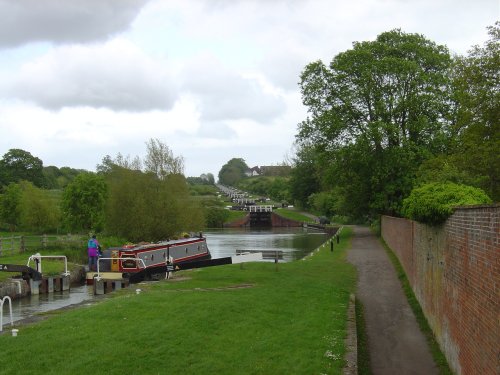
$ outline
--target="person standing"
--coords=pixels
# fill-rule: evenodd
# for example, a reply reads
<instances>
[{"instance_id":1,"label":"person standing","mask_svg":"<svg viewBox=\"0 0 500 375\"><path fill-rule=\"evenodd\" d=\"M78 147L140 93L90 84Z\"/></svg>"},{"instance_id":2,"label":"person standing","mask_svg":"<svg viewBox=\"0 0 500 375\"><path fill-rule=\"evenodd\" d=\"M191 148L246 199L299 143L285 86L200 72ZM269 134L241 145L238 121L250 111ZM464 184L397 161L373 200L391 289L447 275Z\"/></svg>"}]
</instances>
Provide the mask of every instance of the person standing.
<instances>
[{"instance_id":1,"label":"person standing","mask_svg":"<svg viewBox=\"0 0 500 375\"><path fill-rule=\"evenodd\" d=\"M98 270L97 269L97 264L99 252L99 243L97 239L96 240L96 235L94 235L89 239L88 244L88 264L89 272Z\"/></svg>"}]
</instances>

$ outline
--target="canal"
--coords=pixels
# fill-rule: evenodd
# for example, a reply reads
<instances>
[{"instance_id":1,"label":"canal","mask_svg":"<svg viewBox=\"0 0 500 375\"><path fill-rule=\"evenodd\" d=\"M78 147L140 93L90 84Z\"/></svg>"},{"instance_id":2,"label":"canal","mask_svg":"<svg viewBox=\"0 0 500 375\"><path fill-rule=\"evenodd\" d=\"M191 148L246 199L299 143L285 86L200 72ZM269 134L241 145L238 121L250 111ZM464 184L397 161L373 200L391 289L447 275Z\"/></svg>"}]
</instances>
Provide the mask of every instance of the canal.
<instances>
[{"instance_id":1,"label":"canal","mask_svg":"<svg viewBox=\"0 0 500 375\"><path fill-rule=\"evenodd\" d=\"M319 246L327 240L329 235L315 230L310 230L303 228L266 228L262 229L254 228L232 228L230 229L211 230L204 233L207 239L207 243L213 258L218 258L236 255L236 250L278 250L283 252L283 260L286 262L301 259Z\"/></svg>"},{"instance_id":2,"label":"canal","mask_svg":"<svg viewBox=\"0 0 500 375\"><path fill-rule=\"evenodd\" d=\"M278 250L283 252L283 261L287 262L297 260L302 258L318 247L328 239L328 235L317 231L300 228L267 228L263 229L247 228L234 228L230 229L214 229L203 232L207 239L207 245L214 259L236 255L236 250ZM70 292L62 292L43 295L35 295L18 300L12 302L13 321L17 321L41 313L100 298L105 296L94 296L92 286L83 285L71 288ZM10 321L8 306L4 304L3 311L4 330L8 329Z\"/></svg>"}]
</instances>

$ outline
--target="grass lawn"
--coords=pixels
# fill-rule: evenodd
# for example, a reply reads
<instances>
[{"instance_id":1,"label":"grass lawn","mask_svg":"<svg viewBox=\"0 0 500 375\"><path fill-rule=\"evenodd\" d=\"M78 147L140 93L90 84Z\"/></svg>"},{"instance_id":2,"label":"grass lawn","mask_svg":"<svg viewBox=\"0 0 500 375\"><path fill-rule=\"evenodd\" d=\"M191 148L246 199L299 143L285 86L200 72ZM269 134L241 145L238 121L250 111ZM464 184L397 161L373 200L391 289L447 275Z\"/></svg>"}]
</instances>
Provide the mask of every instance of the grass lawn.
<instances>
[{"instance_id":1,"label":"grass lawn","mask_svg":"<svg viewBox=\"0 0 500 375\"><path fill-rule=\"evenodd\" d=\"M48 319L32 325L21 326L18 337L0 335L2 374L26 374L167 374L340 374L344 363L346 318L349 296L355 287L355 268L345 261L345 251L349 245L347 229L340 244L332 254L327 244L305 260L279 264L265 262L223 266L180 272L175 275L176 281L164 281L153 283L142 283L113 294L97 303L69 311L51 313ZM144 291L140 294L135 294L136 287Z\"/></svg>"},{"instance_id":2,"label":"grass lawn","mask_svg":"<svg viewBox=\"0 0 500 375\"><path fill-rule=\"evenodd\" d=\"M285 218L301 222L305 222L309 223L310 222L315 222L311 218L297 211L288 209L286 208L279 208L273 211L275 212L275 213Z\"/></svg>"},{"instance_id":3,"label":"grass lawn","mask_svg":"<svg viewBox=\"0 0 500 375\"><path fill-rule=\"evenodd\" d=\"M249 212L243 211L239 211L227 210L228 215L225 221L225 223L230 223L237 220L244 218L248 213Z\"/></svg>"},{"instance_id":4,"label":"grass lawn","mask_svg":"<svg viewBox=\"0 0 500 375\"><path fill-rule=\"evenodd\" d=\"M48 276L59 275L65 271L64 259L42 259L42 268L43 274ZM30 255L34 255L31 253L25 253L23 254L18 254L0 257L0 263L5 264L12 264L27 265L28 259ZM5 272L0 272L0 283L15 275L15 273ZM48 251L50 252L42 252L41 255L66 255L61 252ZM70 272L74 264L69 261L67 265ZM32 268L36 269L35 261L31 261L29 265ZM86 262L79 262L82 264L86 264Z\"/></svg>"}]
</instances>

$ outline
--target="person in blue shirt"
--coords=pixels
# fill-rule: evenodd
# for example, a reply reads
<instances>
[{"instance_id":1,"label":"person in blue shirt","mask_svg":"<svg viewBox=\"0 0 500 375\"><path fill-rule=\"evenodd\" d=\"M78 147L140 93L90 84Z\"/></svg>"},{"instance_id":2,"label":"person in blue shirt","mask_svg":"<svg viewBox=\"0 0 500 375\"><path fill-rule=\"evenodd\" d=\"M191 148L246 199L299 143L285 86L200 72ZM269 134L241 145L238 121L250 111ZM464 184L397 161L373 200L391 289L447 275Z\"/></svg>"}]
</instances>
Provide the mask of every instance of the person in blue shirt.
<instances>
[{"instance_id":1,"label":"person in blue shirt","mask_svg":"<svg viewBox=\"0 0 500 375\"><path fill-rule=\"evenodd\" d=\"M88 241L88 263L89 271L96 271L97 269L97 264L99 253L100 246L98 240L96 239L96 235L93 235Z\"/></svg>"}]
</instances>

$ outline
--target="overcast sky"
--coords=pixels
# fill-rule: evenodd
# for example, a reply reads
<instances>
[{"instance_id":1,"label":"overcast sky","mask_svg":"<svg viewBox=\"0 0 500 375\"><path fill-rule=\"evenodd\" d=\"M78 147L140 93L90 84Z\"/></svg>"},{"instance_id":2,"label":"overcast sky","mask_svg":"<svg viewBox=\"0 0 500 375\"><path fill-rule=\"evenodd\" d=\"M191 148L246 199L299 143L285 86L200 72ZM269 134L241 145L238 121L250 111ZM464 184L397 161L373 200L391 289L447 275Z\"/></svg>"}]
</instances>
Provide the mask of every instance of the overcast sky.
<instances>
[{"instance_id":1,"label":"overcast sky","mask_svg":"<svg viewBox=\"0 0 500 375\"><path fill-rule=\"evenodd\" d=\"M328 64L337 53L350 49L354 41L374 40L378 34L398 27L406 32L419 33L457 54L466 54L472 45L481 44L488 38L486 28L500 19L500 0L114 0L0 0L0 158L11 148L20 148L41 159L45 166L51 165L94 170L106 155L114 157L118 154L144 157L148 139L157 138L168 145L176 156L184 156L186 176L197 176L205 172L217 175L222 166L233 157L243 158L249 166L278 164L291 155L297 124L306 118L306 109L302 106L298 86L300 72L307 63L320 59Z\"/></svg>"}]
</instances>

